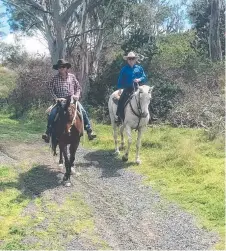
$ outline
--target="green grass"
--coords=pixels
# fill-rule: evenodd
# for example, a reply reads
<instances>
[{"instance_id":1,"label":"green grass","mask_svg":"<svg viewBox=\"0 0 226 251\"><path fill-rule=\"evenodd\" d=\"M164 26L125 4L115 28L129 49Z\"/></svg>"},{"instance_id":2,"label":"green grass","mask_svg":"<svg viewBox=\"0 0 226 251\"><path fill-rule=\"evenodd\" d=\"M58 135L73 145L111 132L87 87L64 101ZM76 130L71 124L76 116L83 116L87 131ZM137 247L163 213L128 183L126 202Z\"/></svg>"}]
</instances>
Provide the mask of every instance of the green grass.
<instances>
[{"instance_id":1,"label":"green grass","mask_svg":"<svg viewBox=\"0 0 226 251\"><path fill-rule=\"evenodd\" d=\"M27 165L25 160L19 167L20 173L12 166L8 166L0 165L0 185L1 189L0 198L0 250L26 250L35 249L62 250L66 244L70 242L75 236L79 236L83 238L92 245L101 249L109 249L108 244L101 239L95 232L95 228L93 216L88 206L84 201L82 195L77 193L73 193L67 196L60 205L44 196L35 198L23 192L22 183L29 179L33 179L34 172L32 170L32 165ZM40 137L46 126L46 121L38 122L31 120L29 121L12 119L7 115L0 114L0 141L15 142L33 142ZM34 210L28 214L24 213L26 209L32 202Z\"/></svg>"},{"instance_id":2,"label":"green grass","mask_svg":"<svg viewBox=\"0 0 226 251\"><path fill-rule=\"evenodd\" d=\"M224 249L225 241L225 223L224 178L224 138L218 138L213 141L209 141L205 135L203 130L165 127L147 128L143 136L141 151L141 157L142 163L140 166L132 165L131 169L144 175L146 184L151 185L165 197L172 201L176 202L184 208L196 216L199 225L208 229L216 231L220 234L221 240L216 247L218 249ZM19 121L10 119L5 115L0 115L0 129L2 133L0 136L0 140L10 140L29 141L39 138L45 127L45 120L41 123ZM94 124L94 129L98 136L96 140L92 142L85 141L85 146L89 148L105 150L114 150L111 126ZM6 225L12 226L15 220L21 212L20 208L26 206L27 200L25 199L22 204L16 204L11 206L13 214L17 216L8 219ZM18 196L18 191L17 187L10 187L8 193L5 194L6 200ZM6 168L0 169L4 179L9 177L10 182L14 183L15 174L11 173L3 175L10 171ZM133 144L131 150L130 161L134 161L135 157L135 135L133 132ZM24 234L15 230L15 241ZM14 249L21 249L20 245L13 248ZM40 248L43 244L34 247ZM85 224L92 224L89 221ZM45 217L41 215L40 218Z\"/></svg>"},{"instance_id":3,"label":"green grass","mask_svg":"<svg viewBox=\"0 0 226 251\"><path fill-rule=\"evenodd\" d=\"M43 249L53 250L62 249L76 236L80 236L91 244L93 244L101 249L109 249L109 246L95 234L95 229L93 216L89 208L85 203L81 195L77 193L71 193L65 198L61 204L51 200L47 197L43 196L34 199L30 196L23 194L23 191L20 186L18 178L18 174L13 167L7 166L0 166L0 182L2 190L0 194L0 201L1 205L0 210L0 226L0 250L26 250L34 249L38 250ZM32 210L26 212L26 207L32 204Z\"/></svg>"},{"instance_id":4,"label":"green grass","mask_svg":"<svg viewBox=\"0 0 226 251\"><path fill-rule=\"evenodd\" d=\"M143 136L141 151L141 157L142 163L140 166L132 165L131 169L144 175L145 179L145 183L152 186L159 191L165 197L172 201L176 202L184 208L196 216L200 225L208 229L217 231L220 235L222 240L215 248L223 250L225 246L225 212L224 189L225 180L224 179L224 138L219 138L209 142L203 130L165 127L147 128ZM99 138L92 142L86 142L86 146L91 148L100 149L113 150L114 146L112 135L112 130L110 126L95 124L95 130ZM133 132L133 143L128 161L135 161L135 144L136 136Z\"/></svg>"},{"instance_id":5,"label":"green grass","mask_svg":"<svg viewBox=\"0 0 226 251\"><path fill-rule=\"evenodd\" d=\"M46 125L46 121L45 120L37 122L38 121L30 120L19 120L11 119L9 115L7 114L1 114L0 112L0 133L1 131L0 137L0 141L8 141L10 140L24 142L28 142L36 140L40 138L41 133L43 133L45 129Z\"/></svg>"}]
</instances>

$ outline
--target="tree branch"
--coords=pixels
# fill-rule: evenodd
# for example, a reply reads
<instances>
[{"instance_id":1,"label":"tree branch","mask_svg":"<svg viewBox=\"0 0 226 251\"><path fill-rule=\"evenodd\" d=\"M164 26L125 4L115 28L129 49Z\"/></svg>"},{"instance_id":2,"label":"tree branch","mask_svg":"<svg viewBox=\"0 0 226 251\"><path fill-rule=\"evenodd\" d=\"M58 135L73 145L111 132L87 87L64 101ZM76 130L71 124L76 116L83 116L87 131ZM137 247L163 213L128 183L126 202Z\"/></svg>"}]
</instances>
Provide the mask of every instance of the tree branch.
<instances>
[{"instance_id":1,"label":"tree branch","mask_svg":"<svg viewBox=\"0 0 226 251\"><path fill-rule=\"evenodd\" d=\"M71 16L75 10L82 2L82 0L75 0L75 1L71 3L71 4L61 15L61 21L65 24L66 24Z\"/></svg>"},{"instance_id":2,"label":"tree branch","mask_svg":"<svg viewBox=\"0 0 226 251\"><path fill-rule=\"evenodd\" d=\"M98 30L102 30L105 28L93 28L95 29L91 29L83 32L82 33L69 36L66 37L66 39L68 39L81 36L87 33Z\"/></svg>"},{"instance_id":3,"label":"tree branch","mask_svg":"<svg viewBox=\"0 0 226 251\"><path fill-rule=\"evenodd\" d=\"M52 15L52 12L50 12L44 9L44 7L37 3L32 0L28 0L29 3L25 2L23 3L26 5L31 6L36 9L44 13L47 13Z\"/></svg>"}]
</instances>

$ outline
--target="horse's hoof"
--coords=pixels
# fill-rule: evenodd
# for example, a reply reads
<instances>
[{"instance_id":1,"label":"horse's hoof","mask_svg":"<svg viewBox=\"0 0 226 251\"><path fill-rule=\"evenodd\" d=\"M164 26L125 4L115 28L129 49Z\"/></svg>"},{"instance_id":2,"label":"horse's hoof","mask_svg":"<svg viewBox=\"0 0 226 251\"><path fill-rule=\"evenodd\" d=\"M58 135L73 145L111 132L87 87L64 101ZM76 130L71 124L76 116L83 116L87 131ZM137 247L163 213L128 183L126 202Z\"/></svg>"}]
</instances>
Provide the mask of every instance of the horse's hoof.
<instances>
[{"instance_id":1,"label":"horse's hoof","mask_svg":"<svg viewBox=\"0 0 226 251\"><path fill-rule=\"evenodd\" d=\"M128 157L124 155L122 158L122 161L126 162L127 160L128 162Z\"/></svg>"},{"instance_id":2,"label":"horse's hoof","mask_svg":"<svg viewBox=\"0 0 226 251\"><path fill-rule=\"evenodd\" d=\"M120 155L120 151L118 150L117 149L114 153L114 155Z\"/></svg>"},{"instance_id":3,"label":"horse's hoof","mask_svg":"<svg viewBox=\"0 0 226 251\"><path fill-rule=\"evenodd\" d=\"M75 174L76 173L75 168L76 167L71 167L71 174Z\"/></svg>"},{"instance_id":4,"label":"horse's hoof","mask_svg":"<svg viewBox=\"0 0 226 251\"><path fill-rule=\"evenodd\" d=\"M69 181L65 181L64 186L66 187L70 187L71 186L71 182Z\"/></svg>"},{"instance_id":5,"label":"horse's hoof","mask_svg":"<svg viewBox=\"0 0 226 251\"><path fill-rule=\"evenodd\" d=\"M139 159L137 159L136 162L137 165L140 165L141 164L141 160Z\"/></svg>"},{"instance_id":6,"label":"horse's hoof","mask_svg":"<svg viewBox=\"0 0 226 251\"><path fill-rule=\"evenodd\" d=\"M81 176L81 173L80 172L76 172L75 175L77 177Z\"/></svg>"}]
</instances>

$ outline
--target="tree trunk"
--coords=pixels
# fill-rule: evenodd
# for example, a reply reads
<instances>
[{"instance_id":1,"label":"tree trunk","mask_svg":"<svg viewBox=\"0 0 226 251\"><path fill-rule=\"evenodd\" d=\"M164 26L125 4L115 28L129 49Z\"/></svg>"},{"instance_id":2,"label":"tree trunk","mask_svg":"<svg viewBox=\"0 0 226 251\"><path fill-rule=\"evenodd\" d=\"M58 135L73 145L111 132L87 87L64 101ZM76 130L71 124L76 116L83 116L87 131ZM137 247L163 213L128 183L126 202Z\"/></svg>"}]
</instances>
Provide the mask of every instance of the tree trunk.
<instances>
[{"instance_id":1,"label":"tree trunk","mask_svg":"<svg viewBox=\"0 0 226 251\"><path fill-rule=\"evenodd\" d=\"M214 61L221 60L222 62L222 53L220 40L219 27L220 8L220 4L219 1L221 0L212 0L211 3L211 14L210 21L209 40L209 52L211 60Z\"/></svg>"}]
</instances>

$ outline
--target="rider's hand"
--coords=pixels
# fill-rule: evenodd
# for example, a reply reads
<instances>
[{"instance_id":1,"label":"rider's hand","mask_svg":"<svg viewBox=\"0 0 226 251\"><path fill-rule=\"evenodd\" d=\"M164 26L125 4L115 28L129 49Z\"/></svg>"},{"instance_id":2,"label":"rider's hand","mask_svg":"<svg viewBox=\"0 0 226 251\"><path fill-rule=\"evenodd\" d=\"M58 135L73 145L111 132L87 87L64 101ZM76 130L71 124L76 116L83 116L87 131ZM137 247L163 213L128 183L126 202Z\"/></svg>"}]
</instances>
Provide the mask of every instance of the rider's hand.
<instances>
[{"instance_id":1,"label":"rider's hand","mask_svg":"<svg viewBox=\"0 0 226 251\"><path fill-rule=\"evenodd\" d=\"M138 79L134 79L134 81L135 83L139 83L140 81L139 77Z\"/></svg>"},{"instance_id":2,"label":"rider's hand","mask_svg":"<svg viewBox=\"0 0 226 251\"><path fill-rule=\"evenodd\" d=\"M62 98L57 98L55 99L56 103L57 101L61 101L65 99Z\"/></svg>"},{"instance_id":3,"label":"rider's hand","mask_svg":"<svg viewBox=\"0 0 226 251\"><path fill-rule=\"evenodd\" d=\"M73 99L76 101L80 100L79 99L79 97L75 95L73 95Z\"/></svg>"}]
</instances>

